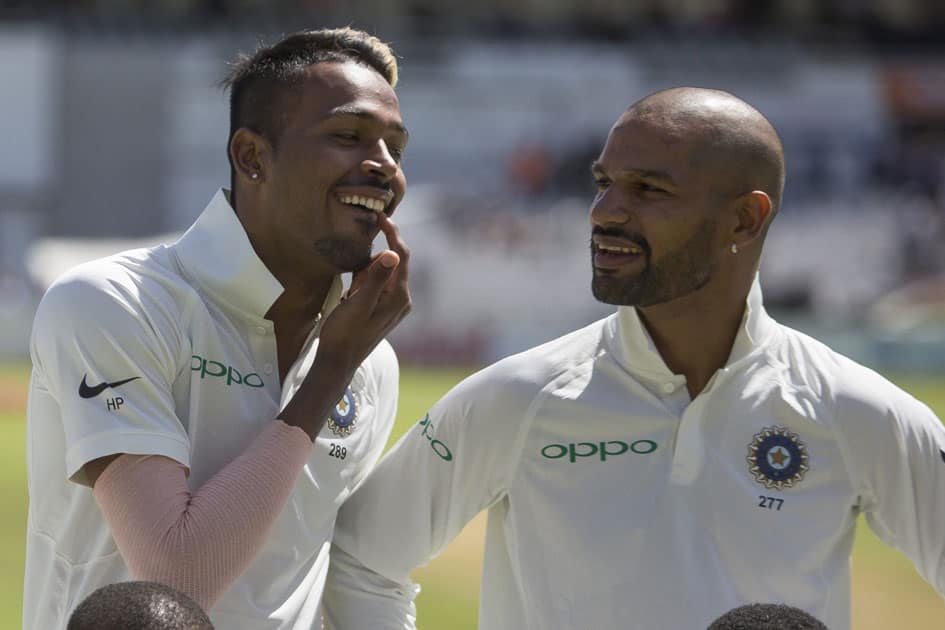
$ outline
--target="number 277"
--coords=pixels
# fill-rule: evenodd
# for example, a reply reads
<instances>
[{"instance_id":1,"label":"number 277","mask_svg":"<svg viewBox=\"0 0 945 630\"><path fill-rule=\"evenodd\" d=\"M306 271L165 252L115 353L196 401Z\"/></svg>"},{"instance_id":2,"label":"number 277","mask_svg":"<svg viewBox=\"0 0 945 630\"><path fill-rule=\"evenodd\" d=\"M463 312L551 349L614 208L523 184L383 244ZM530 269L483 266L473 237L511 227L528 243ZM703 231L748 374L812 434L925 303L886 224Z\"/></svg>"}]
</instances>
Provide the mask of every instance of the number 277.
<instances>
[{"instance_id":1,"label":"number 277","mask_svg":"<svg viewBox=\"0 0 945 630\"><path fill-rule=\"evenodd\" d=\"M759 500L758 507L766 508L770 510L780 511L784 502L783 499L767 496L760 495L758 498Z\"/></svg>"}]
</instances>

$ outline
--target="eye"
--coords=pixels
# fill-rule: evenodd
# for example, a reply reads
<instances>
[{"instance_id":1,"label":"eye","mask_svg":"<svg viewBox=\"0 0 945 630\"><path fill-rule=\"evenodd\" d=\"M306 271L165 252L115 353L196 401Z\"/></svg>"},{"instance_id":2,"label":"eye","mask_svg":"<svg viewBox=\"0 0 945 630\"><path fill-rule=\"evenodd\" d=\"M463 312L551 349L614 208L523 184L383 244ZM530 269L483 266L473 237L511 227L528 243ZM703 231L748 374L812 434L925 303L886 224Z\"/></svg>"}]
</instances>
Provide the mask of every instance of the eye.
<instances>
[{"instance_id":1,"label":"eye","mask_svg":"<svg viewBox=\"0 0 945 630\"><path fill-rule=\"evenodd\" d=\"M343 144L354 144L358 142L359 138L358 133L351 131L340 131L332 134L333 139L334 138Z\"/></svg>"},{"instance_id":2,"label":"eye","mask_svg":"<svg viewBox=\"0 0 945 630\"><path fill-rule=\"evenodd\" d=\"M403 147L393 146L389 146L388 150L391 156L398 163L402 160L405 150Z\"/></svg>"},{"instance_id":3,"label":"eye","mask_svg":"<svg viewBox=\"0 0 945 630\"><path fill-rule=\"evenodd\" d=\"M611 183L609 179L602 177L594 177L594 184L598 191L602 191L609 187L610 183Z\"/></svg>"},{"instance_id":4,"label":"eye","mask_svg":"<svg viewBox=\"0 0 945 630\"><path fill-rule=\"evenodd\" d=\"M662 193L667 191L659 187L644 181L639 181L641 182L637 182L635 186L638 191L648 193Z\"/></svg>"}]
</instances>

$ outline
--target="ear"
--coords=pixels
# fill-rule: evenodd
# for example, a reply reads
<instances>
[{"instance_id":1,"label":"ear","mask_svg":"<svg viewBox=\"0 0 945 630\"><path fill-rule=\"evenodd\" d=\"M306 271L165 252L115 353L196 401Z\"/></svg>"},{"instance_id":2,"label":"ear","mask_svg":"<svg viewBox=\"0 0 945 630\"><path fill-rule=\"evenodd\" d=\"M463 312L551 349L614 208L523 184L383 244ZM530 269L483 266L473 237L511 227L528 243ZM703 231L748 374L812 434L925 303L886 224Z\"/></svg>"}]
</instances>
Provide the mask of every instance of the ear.
<instances>
[{"instance_id":1,"label":"ear","mask_svg":"<svg viewBox=\"0 0 945 630\"><path fill-rule=\"evenodd\" d=\"M773 207L771 199L767 193L759 190L755 190L740 197L736 201L735 211L736 226L731 241L740 248L745 248L756 242L760 243L765 233L766 228L771 218Z\"/></svg>"},{"instance_id":2,"label":"ear","mask_svg":"<svg viewBox=\"0 0 945 630\"><path fill-rule=\"evenodd\" d=\"M237 179L244 183L253 184L259 183L266 180L269 164L269 158L272 153L268 140L261 135L245 127L241 127L233 135L228 148L230 157L235 170Z\"/></svg>"}]
</instances>

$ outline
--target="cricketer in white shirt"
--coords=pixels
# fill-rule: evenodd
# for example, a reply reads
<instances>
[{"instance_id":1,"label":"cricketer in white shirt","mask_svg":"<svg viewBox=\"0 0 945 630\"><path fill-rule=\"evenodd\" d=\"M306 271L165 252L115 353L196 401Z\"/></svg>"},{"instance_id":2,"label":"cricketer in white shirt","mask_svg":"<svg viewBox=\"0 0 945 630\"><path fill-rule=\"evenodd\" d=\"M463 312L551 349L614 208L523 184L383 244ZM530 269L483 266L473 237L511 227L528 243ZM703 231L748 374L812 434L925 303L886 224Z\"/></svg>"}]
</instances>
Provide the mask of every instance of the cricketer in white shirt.
<instances>
[{"instance_id":1,"label":"cricketer in white shirt","mask_svg":"<svg viewBox=\"0 0 945 630\"><path fill-rule=\"evenodd\" d=\"M863 514L878 537L907 555L928 582L945 595L945 428L928 408L880 376L767 316L756 284L729 361L695 400L690 401L682 378L668 370L631 307L578 331L500 362L470 377L445 396L383 459L367 482L348 500L339 515L325 604L330 628L413 629L413 593L408 574L444 549L474 515L488 508L479 626L488 630L645 628L649 630L703 628L724 612L745 602L785 602L808 610L834 630L850 629L850 556L857 516Z\"/></svg>"},{"instance_id":2,"label":"cricketer in white shirt","mask_svg":"<svg viewBox=\"0 0 945 630\"><path fill-rule=\"evenodd\" d=\"M784 178L783 150L776 132L758 111L729 93L682 87L656 93L631 106L617 121L591 170L598 190L590 209L594 297L619 307L613 316L483 370L454 388L396 445L339 513L324 604L328 628L389 630L415 627L410 572L441 551L476 513L489 510L478 626L484 630L699 630L726 611L747 603L779 602L807 610L833 630L850 629L850 555L858 516L862 513L878 536L910 558L920 575L945 595L945 427L924 405L874 373L808 337L775 322L765 313L757 274L764 237L779 204Z\"/></svg>"},{"instance_id":3,"label":"cricketer in white shirt","mask_svg":"<svg viewBox=\"0 0 945 630\"><path fill-rule=\"evenodd\" d=\"M315 359L318 325L280 386L273 323L263 317L283 289L256 254L225 193L220 190L194 225L173 245L127 252L76 267L51 286L38 309L31 340L33 366L27 419L29 506L23 625L30 630L64 628L70 612L89 594L105 584L132 579L91 491L78 477L87 462L114 453L159 454L189 467L188 485L193 491L243 451L294 395ZM375 465L392 428L397 403L398 365L390 345L383 341L360 367L313 446L311 455L259 554L210 612L210 618L220 630L313 629L320 623L319 601L328 566L328 554L337 508ZM338 278L322 308L322 320L338 301L342 285Z\"/></svg>"}]
</instances>

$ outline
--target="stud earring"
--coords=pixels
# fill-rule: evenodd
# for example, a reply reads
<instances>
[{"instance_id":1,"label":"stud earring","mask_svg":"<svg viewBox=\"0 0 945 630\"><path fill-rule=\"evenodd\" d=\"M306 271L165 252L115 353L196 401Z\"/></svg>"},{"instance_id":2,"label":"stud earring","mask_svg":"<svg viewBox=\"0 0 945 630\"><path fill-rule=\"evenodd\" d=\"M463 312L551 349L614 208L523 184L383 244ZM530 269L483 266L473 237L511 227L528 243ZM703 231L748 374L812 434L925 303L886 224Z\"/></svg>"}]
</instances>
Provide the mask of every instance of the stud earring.
<instances>
[{"instance_id":1,"label":"stud earring","mask_svg":"<svg viewBox=\"0 0 945 630\"><path fill-rule=\"evenodd\" d=\"M736 243L733 242L731 245L730 250L732 254L737 254L738 252L738 248L736 244Z\"/></svg>"},{"instance_id":2,"label":"stud earring","mask_svg":"<svg viewBox=\"0 0 945 630\"><path fill-rule=\"evenodd\" d=\"M258 180L259 176L259 174L255 172L254 171L251 175L251 178L254 180Z\"/></svg>"}]
</instances>

